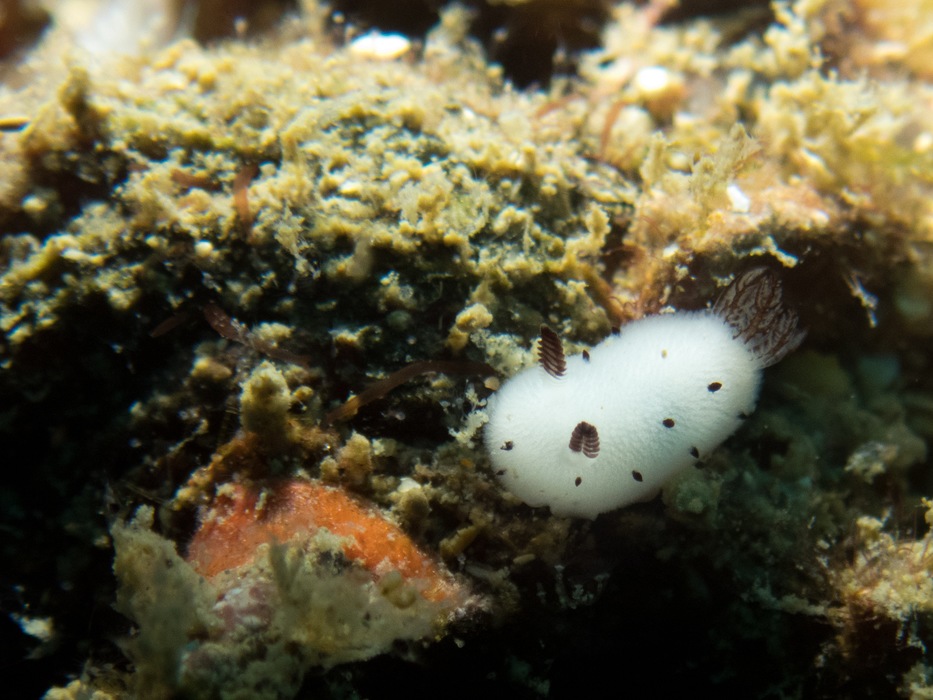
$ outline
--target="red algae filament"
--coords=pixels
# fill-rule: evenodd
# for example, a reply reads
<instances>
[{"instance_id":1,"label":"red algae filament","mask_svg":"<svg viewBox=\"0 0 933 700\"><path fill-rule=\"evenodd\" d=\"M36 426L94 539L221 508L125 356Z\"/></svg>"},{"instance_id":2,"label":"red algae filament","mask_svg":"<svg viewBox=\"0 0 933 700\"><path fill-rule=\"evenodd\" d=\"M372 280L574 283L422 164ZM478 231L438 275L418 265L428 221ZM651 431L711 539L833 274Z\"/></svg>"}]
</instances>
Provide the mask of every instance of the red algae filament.
<instances>
[{"instance_id":1,"label":"red algae filament","mask_svg":"<svg viewBox=\"0 0 933 700\"><path fill-rule=\"evenodd\" d=\"M245 164L236 174L233 183L233 194L234 206L240 221L244 229L248 232L251 230L254 219L254 215L249 203L248 190L251 181L255 178L259 171L258 165L254 163Z\"/></svg>"}]
</instances>

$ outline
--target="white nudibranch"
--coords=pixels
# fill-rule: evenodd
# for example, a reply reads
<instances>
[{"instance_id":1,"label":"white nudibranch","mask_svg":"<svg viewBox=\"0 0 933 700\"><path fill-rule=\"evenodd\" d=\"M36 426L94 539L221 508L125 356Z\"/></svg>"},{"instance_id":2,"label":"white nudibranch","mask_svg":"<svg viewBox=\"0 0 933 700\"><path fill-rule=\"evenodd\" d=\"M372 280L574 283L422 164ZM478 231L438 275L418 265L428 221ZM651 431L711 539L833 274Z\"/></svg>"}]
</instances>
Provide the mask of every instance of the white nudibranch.
<instances>
[{"instance_id":1,"label":"white nudibranch","mask_svg":"<svg viewBox=\"0 0 933 700\"><path fill-rule=\"evenodd\" d=\"M555 515L595 518L598 514L653 497L670 477L694 464L732 434L755 407L762 369L777 362L799 345L805 334L797 328L797 315L782 305L779 278L764 268L754 268L736 278L710 310L657 315L632 322L588 352L565 358L559 337L544 326L538 344L539 364L512 377L489 399L484 439L495 471L504 487L531 506L548 506Z\"/></svg>"}]
</instances>

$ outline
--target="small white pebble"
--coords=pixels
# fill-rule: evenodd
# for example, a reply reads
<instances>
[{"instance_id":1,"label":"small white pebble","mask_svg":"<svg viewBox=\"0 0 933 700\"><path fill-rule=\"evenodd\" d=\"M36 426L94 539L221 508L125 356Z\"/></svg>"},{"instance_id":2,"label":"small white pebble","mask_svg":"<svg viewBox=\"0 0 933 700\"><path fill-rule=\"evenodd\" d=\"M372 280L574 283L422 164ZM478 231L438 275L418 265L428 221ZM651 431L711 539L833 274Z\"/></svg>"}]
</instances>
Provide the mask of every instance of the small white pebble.
<instances>
[{"instance_id":1,"label":"small white pebble","mask_svg":"<svg viewBox=\"0 0 933 700\"><path fill-rule=\"evenodd\" d=\"M362 196L363 192L363 186L361 182L357 180L349 179L342 183L338 189L338 191L342 196L354 198Z\"/></svg>"},{"instance_id":2,"label":"small white pebble","mask_svg":"<svg viewBox=\"0 0 933 700\"><path fill-rule=\"evenodd\" d=\"M729 198L731 206L733 212L746 213L750 210L750 200L738 186L734 184L729 184L726 189L726 193Z\"/></svg>"},{"instance_id":3,"label":"small white pebble","mask_svg":"<svg viewBox=\"0 0 933 700\"><path fill-rule=\"evenodd\" d=\"M17 622L24 633L43 642L47 642L53 639L54 633L54 627L52 618L32 617L11 612L10 617Z\"/></svg>"},{"instance_id":4,"label":"small white pebble","mask_svg":"<svg viewBox=\"0 0 933 700\"><path fill-rule=\"evenodd\" d=\"M194 245L194 251L197 257L206 258L210 256L214 251L211 241L201 240Z\"/></svg>"},{"instance_id":5,"label":"small white pebble","mask_svg":"<svg viewBox=\"0 0 933 700\"><path fill-rule=\"evenodd\" d=\"M407 53L411 46L411 42L405 36L395 33L385 34L373 31L355 38L349 45L350 52L356 57L374 60L387 61L396 59Z\"/></svg>"},{"instance_id":6,"label":"small white pebble","mask_svg":"<svg viewBox=\"0 0 933 700\"><path fill-rule=\"evenodd\" d=\"M933 148L933 134L927 131L924 131L915 137L913 144L913 150L917 153L923 153Z\"/></svg>"},{"instance_id":7,"label":"small white pebble","mask_svg":"<svg viewBox=\"0 0 933 700\"><path fill-rule=\"evenodd\" d=\"M634 80L634 84L640 92L650 94L660 92L668 88L672 81L669 71L661 67L651 66L639 70L636 74Z\"/></svg>"},{"instance_id":8,"label":"small white pebble","mask_svg":"<svg viewBox=\"0 0 933 700\"><path fill-rule=\"evenodd\" d=\"M398 489L397 487L397 492L401 493L412 490L421 488L421 484L416 481L410 477L407 476L400 479Z\"/></svg>"}]
</instances>

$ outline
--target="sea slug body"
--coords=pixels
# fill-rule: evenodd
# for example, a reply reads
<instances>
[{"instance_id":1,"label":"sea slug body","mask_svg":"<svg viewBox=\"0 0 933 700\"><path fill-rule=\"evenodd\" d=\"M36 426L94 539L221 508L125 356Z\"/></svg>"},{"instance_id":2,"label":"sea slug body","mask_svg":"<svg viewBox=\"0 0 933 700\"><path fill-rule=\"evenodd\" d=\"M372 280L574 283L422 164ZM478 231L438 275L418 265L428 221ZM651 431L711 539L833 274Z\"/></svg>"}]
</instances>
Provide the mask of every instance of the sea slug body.
<instances>
[{"instance_id":1,"label":"sea slug body","mask_svg":"<svg viewBox=\"0 0 933 700\"><path fill-rule=\"evenodd\" d=\"M511 378L489 401L485 441L494 470L505 487L530 506L548 505L555 515L595 518L598 514L653 497L670 477L696 463L735 431L756 405L762 369L780 360L800 343L804 334L797 329L796 315L782 306L780 284L774 274L758 267L738 277L711 310L658 315L632 322L588 352L565 359L559 338L545 327L538 345L540 363Z\"/></svg>"}]
</instances>

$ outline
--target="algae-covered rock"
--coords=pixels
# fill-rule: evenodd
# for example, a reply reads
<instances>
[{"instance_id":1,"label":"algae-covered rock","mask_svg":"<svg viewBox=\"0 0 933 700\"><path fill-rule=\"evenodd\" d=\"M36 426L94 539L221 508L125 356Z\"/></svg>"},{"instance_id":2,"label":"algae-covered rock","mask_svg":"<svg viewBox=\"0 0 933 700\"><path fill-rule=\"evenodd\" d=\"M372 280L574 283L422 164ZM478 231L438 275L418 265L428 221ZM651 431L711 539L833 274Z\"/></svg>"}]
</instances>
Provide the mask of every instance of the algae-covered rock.
<instances>
[{"instance_id":1,"label":"algae-covered rock","mask_svg":"<svg viewBox=\"0 0 933 700\"><path fill-rule=\"evenodd\" d=\"M928 497L933 496L928 444L933 435L931 263L933 150L924 2L915 2L917 23L878 3L807 0L705 16L656 4L526 1L467 10L448 4L424 35L364 34L354 17L308 1L263 34L257 14L232 28L241 36L211 44L162 39L126 57L83 53L63 24L6 68L0 99L0 423L9 456L1 501L12 626L23 652L50 672L51 697L116 696L135 690L210 696L241 686L273 696L378 696L388 683L435 693L500 691L515 697L588 695L630 670L634 696L709 692L737 698L928 694L931 685ZM666 309L704 309L735 274L760 265L777 273L808 334L802 349L766 372L758 409L732 438L654 500L583 522L527 507L499 487L480 439L485 399L502 381L534 361L534 343L543 324L561 334L568 352L581 352L632 318ZM192 566L191 543L232 498L259 532L247 559L210 575ZM372 555L404 541L471 595L439 611L403 570L347 554L350 540ZM326 526L312 520L310 499L288 500L281 484L342 494ZM532 43L537 20L546 62L519 76L509 51ZM285 502L308 532L284 538L272 513ZM350 512L378 514L380 538L339 531L356 522ZM506 32L480 46L488 12L497 13ZM28 636L31 619L49 620L55 645ZM567 55L550 62L564 26ZM402 49L378 52L372 43L390 40ZM220 549L237 551L232 533Z\"/></svg>"}]
</instances>

